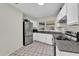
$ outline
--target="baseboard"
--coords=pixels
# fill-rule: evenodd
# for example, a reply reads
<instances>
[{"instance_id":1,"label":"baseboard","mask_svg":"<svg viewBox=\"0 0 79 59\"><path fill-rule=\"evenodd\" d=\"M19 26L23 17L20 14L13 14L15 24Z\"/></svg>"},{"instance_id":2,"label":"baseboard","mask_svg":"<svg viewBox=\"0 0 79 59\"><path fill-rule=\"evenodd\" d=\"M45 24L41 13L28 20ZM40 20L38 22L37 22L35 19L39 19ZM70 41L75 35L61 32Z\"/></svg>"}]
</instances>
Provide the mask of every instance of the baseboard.
<instances>
[{"instance_id":1,"label":"baseboard","mask_svg":"<svg viewBox=\"0 0 79 59\"><path fill-rule=\"evenodd\" d=\"M14 53L14 52L24 46L22 45L21 47L17 48L6 55L6 56L10 56L10 54Z\"/></svg>"}]
</instances>

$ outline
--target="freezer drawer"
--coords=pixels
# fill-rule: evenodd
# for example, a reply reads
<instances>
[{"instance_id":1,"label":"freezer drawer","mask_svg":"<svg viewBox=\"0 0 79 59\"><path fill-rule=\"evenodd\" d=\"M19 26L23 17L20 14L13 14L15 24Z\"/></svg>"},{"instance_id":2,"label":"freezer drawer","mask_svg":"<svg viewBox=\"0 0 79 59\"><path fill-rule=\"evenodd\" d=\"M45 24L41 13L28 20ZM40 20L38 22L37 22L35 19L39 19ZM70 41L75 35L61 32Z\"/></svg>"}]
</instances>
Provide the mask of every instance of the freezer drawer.
<instances>
[{"instance_id":1,"label":"freezer drawer","mask_svg":"<svg viewBox=\"0 0 79 59\"><path fill-rule=\"evenodd\" d=\"M32 43L33 41L33 35L29 36L25 36L25 45L28 45Z\"/></svg>"}]
</instances>

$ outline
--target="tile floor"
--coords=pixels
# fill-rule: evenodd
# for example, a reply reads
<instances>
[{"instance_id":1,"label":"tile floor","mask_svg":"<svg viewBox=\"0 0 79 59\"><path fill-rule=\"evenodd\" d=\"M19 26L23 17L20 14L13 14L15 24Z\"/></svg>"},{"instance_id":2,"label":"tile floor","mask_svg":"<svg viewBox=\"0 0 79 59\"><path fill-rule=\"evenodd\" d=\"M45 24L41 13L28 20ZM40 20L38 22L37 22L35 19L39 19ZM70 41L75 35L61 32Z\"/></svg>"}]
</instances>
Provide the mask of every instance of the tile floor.
<instances>
[{"instance_id":1,"label":"tile floor","mask_svg":"<svg viewBox=\"0 0 79 59\"><path fill-rule=\"evenodd\" d=\"M13 53L8 56L53 56L53 47L52 46L41 42L35 41L33 43L27 46L24 46L20 48Z\"/></svg>"}]
</instances>

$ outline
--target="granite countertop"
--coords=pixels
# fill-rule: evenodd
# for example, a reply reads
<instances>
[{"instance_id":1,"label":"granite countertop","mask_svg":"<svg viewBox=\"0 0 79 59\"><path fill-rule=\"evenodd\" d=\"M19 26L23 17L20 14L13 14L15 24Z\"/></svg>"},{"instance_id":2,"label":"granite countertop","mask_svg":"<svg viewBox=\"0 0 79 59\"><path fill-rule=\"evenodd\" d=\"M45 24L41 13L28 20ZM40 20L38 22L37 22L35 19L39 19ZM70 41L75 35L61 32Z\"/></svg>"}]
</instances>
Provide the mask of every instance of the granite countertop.
<instances>
[{"instance_id":1,"label":"granite countertop","mask_svg":"<svg viewBox=\"0 0 79 59\"><path fill-rule=\"evenodd\" d=\"M57 31L37 31L33 33L40 33L51 34L61 34L61 32Z\"/></svg>"}]
</instances>

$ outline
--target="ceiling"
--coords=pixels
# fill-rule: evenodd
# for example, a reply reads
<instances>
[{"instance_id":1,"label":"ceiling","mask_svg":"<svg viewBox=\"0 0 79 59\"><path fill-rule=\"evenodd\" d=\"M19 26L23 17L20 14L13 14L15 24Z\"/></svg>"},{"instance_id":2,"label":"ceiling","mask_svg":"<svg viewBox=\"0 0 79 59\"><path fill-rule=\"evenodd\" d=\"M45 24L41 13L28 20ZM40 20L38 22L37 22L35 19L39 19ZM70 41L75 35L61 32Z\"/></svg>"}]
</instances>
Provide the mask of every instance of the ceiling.
<instances>
[{"instance_id":1,"label":"ceiling","mask_svg":"<svg viewBox=\"0 0 79 59\"><path fill-rule=\"evenodd\" d=\"M14 6L20 10L25 14L28 16L30 16L34 18L39 18L43 17L52 16L56 17L59 12L60 9L63 5L63 3L46 3L43 5L39 5L36 3L21 3L15 4L16 3L12 4Z\"/></svg>"}]
</instances>

